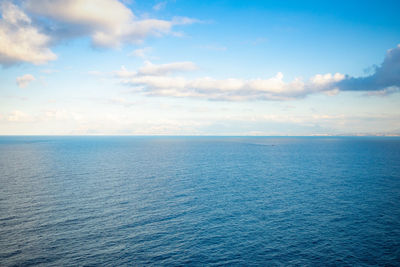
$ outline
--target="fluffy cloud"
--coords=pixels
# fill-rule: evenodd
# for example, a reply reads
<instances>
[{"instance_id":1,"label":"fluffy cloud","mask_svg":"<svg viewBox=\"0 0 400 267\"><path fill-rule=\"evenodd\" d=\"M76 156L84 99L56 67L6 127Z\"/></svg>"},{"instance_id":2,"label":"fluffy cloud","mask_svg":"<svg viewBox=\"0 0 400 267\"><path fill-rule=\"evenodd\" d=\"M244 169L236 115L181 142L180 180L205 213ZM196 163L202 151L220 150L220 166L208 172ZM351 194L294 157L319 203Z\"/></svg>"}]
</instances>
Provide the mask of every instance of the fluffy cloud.
<instances>
[{"instance_id":1,"label":"fluffy cloud","mask_svg":"<svg viewBox=\"0 0 400 267\"><path fill-rule=\"evenodd\" d=\"M287 82L283 81L283 73L277 73L276 76L266 79L255 79L247 80L234 78L222 79L214 79L209 77L205 77L193 79L188 79L178 76L169 76L169 74L185 71L191 71L197 69L196 65L190 62L178 62L158 65L147 62L144 66L135 71L129 71L124 67L114 73L126 84L141 88L149 95L184 97L192 97L216 100L223 100L238 101L262 99L265 100L284 100L302 97L314 92L327 91L331 91L331 82L343 79L345 75L339 74L316 75L306 82L300 79L296 79L291 82Z\"/></svg>"},{"instance_id":2,"label":"fluffy cloud","mask_svg":"<svg viewBox=\"0 0 400 267\"><path fill-rule=\"evenodd\" d=\"M20 62L29 62L35 64L42 64L48 61L56 59L56 56L48 47L50 41L50 37L40 32L32 23L31 19L17 6L9 2L2 2L0 5L1 12L0 27L0 64L5 65L11 65Z\"/></svg>"},{"instance_id":3,"label":"fluffy cloud","mask_svg":"<svg viewBox=\"0 0 400 267\"><path fill-rule=\"evenodd\" d=\"M51 20L59 23L60 32L63 34L76 35L90 35L94 45L106 47L115 47L125 42L136 43L141 41L149 36L158 36L170 33L173 26L180 24L189 24L196 21L186 18L176 18L171 21L154 19L138 19L129 8L117 0L27 0L25 6L28 11L36 15L51 19ZM65 34L65 27L69 32Z\"/></svg>"},{"instance_id":4,"label":"fluffy cloud","mask_svg":"<svg viewBox=\"0 0 400 267\"><path fill-rule=\"evenodd\" d=\"M29 83L35 80L34 76L30 74L26 74L20 77L17 77L16 82L19 87L22 88L26 87Z\"/></svg>"},{"instance_id":5,"label":"fluffy cloud","mask_svg":"<svg viewBox=\"0 0 400 267\"><path fill-rule=\"evenodd\" d=\"M60 40L74 38L82 36L90 36L93 45L104 47L116 47L124 43L138 43L150 36L161 36L167 34L173 34L172 28L176 25L183 25L198 22L190 18L180 17L170 20L148 19L138 19L131 10L118 0L22 0L20 7L8 0L0 2L0 64L4 66L22 62L27 62L35 64L43 64L58 57L50 50L50 45L56 43Z\"/></svg>"},{"instance_id":6,"label":"fluffy cloud","mask_svg":"<svg viewBox=\"0 0 400 267\"><path fill-rule=\"evenodd\" d=\"M304 97L310 94L317 93L324 93L330 95L334 95L341 91L365 91L382 93L397 92L400 87L400 45L395 48L388 51L386 56L381 66L375 68L375 73L369 76L357 78L338 73L334 74L318 74L305 81L299 78L297 78L290 82L284 82L282 73L278 73L273 77L265 79L253 79L247 80L235 78L221 79L215 79L208 77L189 79L179 76L172 76L168 75L177 72L196 70L196 65L190 62L180 62L158 65L148 62L136 71L128 71L125 67L114 73L120 78L123 83L142 89L147 95L200 98L214 100L244 101L251 100L287 100Z\"/></svg>"}]
</instances>

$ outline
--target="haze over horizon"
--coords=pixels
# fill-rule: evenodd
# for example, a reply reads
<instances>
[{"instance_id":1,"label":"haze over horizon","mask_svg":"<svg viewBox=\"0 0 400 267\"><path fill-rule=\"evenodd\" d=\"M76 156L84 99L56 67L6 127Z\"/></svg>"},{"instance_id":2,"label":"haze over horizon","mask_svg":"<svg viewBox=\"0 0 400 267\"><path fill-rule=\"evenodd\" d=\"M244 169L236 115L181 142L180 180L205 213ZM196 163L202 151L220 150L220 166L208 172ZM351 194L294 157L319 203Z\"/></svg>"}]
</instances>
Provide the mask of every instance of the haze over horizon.
<instances>
[{"instance_id":1,"label":"haze over horizon","mask_svg":"<svg viewBox=\"0 0 400 267\"><path fill-rule=\"evenodd\" d=\"M361 5L356 1L323 2L319 1L216 1L172 0L168 1L66 0L6 0L0 2L0 135L298 135L400 135L400 22L398 18L400 1L367 1Z\"/></svg>"}]
</instances>

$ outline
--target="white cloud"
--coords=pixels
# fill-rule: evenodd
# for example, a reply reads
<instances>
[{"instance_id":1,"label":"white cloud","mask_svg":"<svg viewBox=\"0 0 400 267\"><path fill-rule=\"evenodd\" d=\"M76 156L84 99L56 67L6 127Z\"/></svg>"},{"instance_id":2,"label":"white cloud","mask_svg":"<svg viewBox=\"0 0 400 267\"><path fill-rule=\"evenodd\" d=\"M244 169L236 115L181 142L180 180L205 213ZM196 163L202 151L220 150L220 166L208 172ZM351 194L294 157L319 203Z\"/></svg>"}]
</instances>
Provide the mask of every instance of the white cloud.
<instances>
[{"instance_id":1,"label":"white cloud","mask_svg":"<svg viewBox=\"0 0 400 267\"><path fill-rule=\"evenodd\" d=\"M35 80L35 77L33 75L29 74L25 74L25 75L18 77L17 77L16 81L17 85L21 88L25 88L29 83Z\"/></svg>"},{"instance_id":2,"label":"white cloud","mask_svg":"<svg viewBox=\"0 0 400 267\"><path fill-rule=\"evenodd\" d=\"M140 68L139 67L138 73L141 75L158 75L156 76L170 74L176 72L182 72L193 71L197 69L197 67L194 63L190 62L178 62L163 64L158 65L154 64L149 61L146 61L144 66Z\"/></svg>"},{"instance_id":3,"label":"white cloud","mask_svg":"<svg viewBox=\"0 0 400 267\"><path fill-rule=\"evenodd\" d=\"M33 26L30 18L17 6L9 2L5 1L5 2L0 3L1 14L0 25L0 64L5 65L9 65L21 62L29 62L35 64L42 64L48 61L56 59L56 56L48 47L50 41L50 37L40 32L37 28Z\"/></svg>"},{"instance_id":4,"label":"white cloud","mask_svg":"<svg viewBox=\"0 0 400 267\"><path fill-rule=\"evenodd\" d=\"M128 55L133 56L145 59L146 57L147 59L148 55L152 50L152 48L150 47L146 47L138 49L137 49L133 51Z\"/></svg>"},{"instance_id":5,"label":"white cloud","mask_svg":"<svg viewBox=\"0 0 400 267\"><path fill-rule=\"evenodd\" d=\"M199 20L186 17L174 17L172 21L172 24L175 25L186 25L196 23L204 23L204 22Z\"/></svg>"},{"instance_id":6,"label":"white cloud","mask_svg":"<svg viewBox=\"0 0 400 267\"><path fill-rule=\"evenodd\" d=\"M165 8L167 4L167 1L162 1L164 2L160 2L153 6L153 10L158 11Z\"/></svg>"},{"instance_id":7,"label":"white cloud","mask_svg":"<svg viewBox=\"0 0 400 267\"><path fill-rule=\"evenodd\" d=\"M168 34L177 34L172 30L175 25L184 25L199 22L196 20L183 17L176 17L171 20L147 19L138 19L131 10L118 0L22 0L20 7L8 0L0 2L0 65L10 65L22 62L27 62L35 64L43 64L51 60L55 60L57 56L50 50L49 46L60 40L74 38L82 36L90 36L93 45L105 47L117 47L124 43L139 43L149 36L160 36ZM143 56L148 51L141 51ZM35 22L31 18L27 14L31 15Z\"/></svg>"},{"instance_id":8,"label":"white cloud","mask_svg":"<svg viewBox=\"0 0 400 267\"><path fill-rule=\"evenodd\" d=\"M97 76L99 76L103 74L101 71L94 70L91 70L91 71L86 72L90 75Z\"/></svg>"},{"instance_id":9,"label":"white cloud","mask_svg":"<svg viewBox=\"0 0 400 267\"><path fill-rule=\"evenodd\" d=\"M51 74L59 72L59 70L53 69L44 69L40 71L46 74Z\"/></svg>"},{"instance_id":10,"label":"white cloud","mask_svg":"<svg viewBox=\"0 0 400 267\"><path fill-rule=\"evenodd\" d=\"M140 76L132 78L127 82L133 85L142 85L150 95L159 95L181 97L194 97L215 100L222 100L239 101L263 99L264 100L286 100L307 95L309 91L303 82L296 80L290 83L286 83L280 79L279 72L277 76L267 79L260 79L246 80L233 78L221 79L220 80L206 77L189 80L182 77L150 76Z\"/></svg>"},{"instance_id":11,"label":"white cloud","mask_svg":"<svg viewBox=\"0 0 400 267\"><path fill-rule=\"evenodd\" d=\"M186 72L197 70L198 68L194 63L190 62L176 62L164 64L154 64L149 61L145 61L144 66L140 67L137 71L128 71L125 66L121 66L121 69L113 72L117 77L125 80L130 78L134 79L140 77L145 80L149 77L154 77L152 78L166 81L168 79L172 80L176 78L165 77L162 75L168 75L173 73ZM159 86L163 86L161 82Z\"/></svg>"},{"instance_id":12,"label":"white cloud","mask_svg":"<svg viewBox=\"0 0 400 267\"><path fill-rule=\"evenodd\" d=\"M265 79L252 79L248 80L235 78L221 79L216 79L208 77L202 77L193 79L189 79L179 76L168 76L172 73L186 71L192 71L198 68L193 62L179 62L157 65L147 62L144 66L135 71L129 71L124 67L115 73L123 83L137 87L142 88L145 93L151 95L182 97L191 97L215 100L243 101L250 100L287 100L302 97L315 92L329 92L335 89L331 87L332 83L339 81L345 77L341 74L334 74L316 75L306 82L298 78L286 83L283 79L283 74L279 72L273 77Z\"/></svg>"},{"instance_id":13,"label":"white cloud","mask_svg":"<svg viewBox=\"0 0 400 267\"><path fill-rule=\"evenodd\" d=\"M107 47L115 47L125 42L132 43L137 43L149 36L160 36L166 34L172 33L171 28L175 25L190 24L196 21L188 18L175 18L171 21L155 19L138 19L129 8L122 3L116 0L27 0L25 5L28 10L37 15L43 16L59 23L67 25L70 30L73 29L75 35L90 35L93 45Z\"/></svg>"},{"instance_id":14,"label":"white cloud","mask_svg":"<svg viewBox=\"0 0 400 267\"><path fill-rule=\"evenodd\" d=\"M116 98L112 98L109 100L109 104L110 103L118 105L121 105L125 107L130 107L138 104L137 102L129 101L124 98L118 97L114 97Z\"/></svg>"},{"instance_id":15,"label":"white cloud","mask_svg":"<svg viewBox=\"0 0 400 267\"><path fill-rule=\"evenodd\" d=\"M24 112L19 110L15 110L5 117L7 122L28 122L32 121L32 117L28 114Z\"/></svg>"},{"instance_id":16,"label":"white cloud","mask_svg":"<svg viewBox=\"0 0 400 267\"><path fill-rule=\"evenodd\" d=\"M81 114L76 112L65 109L53 109L51 110L44 110L39 114L37 114L35 120L38 122L59 121L64 121L62 122L69 121L81 121L83 118Z\"/></svg>"},{"instance_id":17,"label":"white cloud","mask_svg":"<svg viewBox=\"0 0 400 267\"><path fill-rule=\"evenodd\" d=\"M290 82L283 81L283 74L279 72L274 77L261 79L251 79L247 80L238 78L218 79L207 77L188 79L184 77L176 76L167 76L175 72L190 71L197 69L196 64L189 62L180 62L158 65L146 62L144 66L133 72L122 68L119 72L115 72L122 82L142 89L146 94L151 95L179 97L189 97L216 100L242 101L253 100L287 100L299 98L315 93L324 93L327 95L335 95L342 91L361 91L374 92L373 95L383 95L391 93L398 92L400 87L400 44L397 47L389 50L382 64L375 68L375 72L369 76L361 77L353 77L339 73L318 74L312 77L307 81L297 78Z\"/></svg>"},{"instance_id":18,"label":"white cloud","mask_svg":"<svg viewBox=\"0 0 400 267\"><path fill-rule=\"evenodd\" d=\"M323 86L330 83L334 82L338 82L344 79L345 77L345 75L338 73L337 73L333 75L329 73L324 75L318 74L312 77L311 80L314 84Z\"/></svg>"},{"instance_id":19,"label":"white cloud","mask_svg":"<svg viewBox=\"0 0 400 267\"><path fill-rule=\"evenodd\" d=\"M118 77L121 78L127 78L135 76L138 73L134 71L132 72L133 71L128 71L125 66L121 66L121 69L117 71L112 72Z\"/></svg>"}]
</instances>

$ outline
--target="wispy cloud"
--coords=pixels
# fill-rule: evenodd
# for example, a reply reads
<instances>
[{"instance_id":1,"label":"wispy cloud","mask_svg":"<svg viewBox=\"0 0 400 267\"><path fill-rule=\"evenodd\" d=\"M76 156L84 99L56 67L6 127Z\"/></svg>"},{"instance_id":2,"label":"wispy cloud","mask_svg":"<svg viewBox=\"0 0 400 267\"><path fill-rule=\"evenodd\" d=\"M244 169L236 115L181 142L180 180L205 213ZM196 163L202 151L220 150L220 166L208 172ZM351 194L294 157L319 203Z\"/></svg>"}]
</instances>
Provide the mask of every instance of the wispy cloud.
<instances>
[{"instance_id":1,"label":"wispy cloud","mask_svg":"<svg viewBox=\"0 0 400 267\"><path fill-rule=\"evenodd\" d=\"M112 104L119 105L123 106L129 108L127 107L131 107L139 104L137 102L129 101L124 98L118 97L114 97L116 98L110 98L108 102Z\"/></svg>"},{"instance_id":2,"label":"wispy cloud","mask_svg":"<svg viewBox=\"0 0 400 267\"><path fill-rule=\"evenodd\" d=\"M35 80L35 77L33 75L29 74L26 74L22 76L16 78L16 82L17 84L20 88L24 88L31 82Z\"/></svg>"},{"instance_id":3,"label":"wispy cloud","mask_svg":"<svg viewBox=\"0 0 400 267\"><path fill-rule=\"evenodd\" d=\"M153 10L157 11L161 10L165 8L167 4L167 1L163 1L161 2L160 2L153 6Z\"/></svg>"},{"instance_id":4,"label":"wispy cloud","mask_svg":"<svg viewBox=\"0 0 400 267\"><path fill-rule=\"evenodd\" d=\"M148 76L157 77L167 75L175 73L186 72L197 70L198 68L194 63L190 62L176 62L164 64L154 64L149 61L145 61L144 66L140 67L137 71L128 71L125 66L122 66L120 70L113 72L116 77L123 79L131 79L131 78Z\"/></svg>"},{"instance_id":5,"label":"wispy cloud","mask_svg":"<svg viewBox=\"0 0 400 267\"><path fill-rule=\"evenodd\" d=\"M140 58L144 59L148 58L149 54L152 52L152 48L150 47L142 47L144 48L140 48L136 49L129 54L131 56L139 57Z\"/></svg>"},{"instance_id":6,"label":"wispy cloud","mask_svg":"<svg viewBox=\"0 0 400 267\"><path fill-rule=\"evenodd\" d=\"M93 70L86 72L90 75L97 76L103 75L103 72L95 70Z\"/></svg>"},{"instance_id":7,"label":"wispy cloud","mask_svg":"<svg viewBox=\"0 0 400 267\"><path fill-rule=\"evenodd\" d=\"M249 44L254 46L266 43L268 40L268 39L264 37L260 37L258 38L257 38L253 40L245 41L245 44Z\"/></svg>"},{"instance_id":8,"label":"wispy cloud","mask_svg":"<svg viewBox=\"0 0 400 267\"><path fill-rule=\"evenodd\" d=\"M33 120L32 116L22 111L18 110L15 110L8 114L9 115L4 116L5 120L9 122L30 122Z\"/></svg>"},{"instance_id":9,"label":"wispy cloud","mask_svg":"<svg viewBox=\"0 0 400 267\"><path fill-rule=\"evenodd\" d=\"M40 71L46 74L51 74L59 72L59 70L53 69L44 69Z\"/></svg>"},{"instance_id":10,"label":"wispy cloud","mask_svg":"<svg viewBox=\"0 0 400 267\"><path fill-rule=\"evenodd\" d=\"M143 76L144 75L158 76L171 74L172 73L181 72L185 72L197 70L197 66L194 63L190 62L176 62L164 64L159 64L161 65L154 64L149 61L146 61L144 66L138 69L138 74Z\"/></svg>"}]
</instances>

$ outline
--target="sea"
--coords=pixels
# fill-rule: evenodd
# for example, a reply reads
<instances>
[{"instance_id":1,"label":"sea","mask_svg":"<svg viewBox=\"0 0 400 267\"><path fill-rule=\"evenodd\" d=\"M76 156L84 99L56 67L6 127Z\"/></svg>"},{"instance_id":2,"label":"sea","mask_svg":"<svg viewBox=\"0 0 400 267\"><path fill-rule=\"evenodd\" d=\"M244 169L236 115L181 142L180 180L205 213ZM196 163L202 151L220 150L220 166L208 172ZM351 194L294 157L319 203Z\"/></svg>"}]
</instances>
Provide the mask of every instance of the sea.
<instances>
[{"instance_id":1,"label":"sea","mask_svg":"<svg viewBox=\"0 0 400 267\"><path fill-rule=\"evenodd\" d=\"M0 266L400 266L400 137L184 137L162 136L157 137L131 136L1 136L0 141Z\"/></svg>"}]
</instances>

